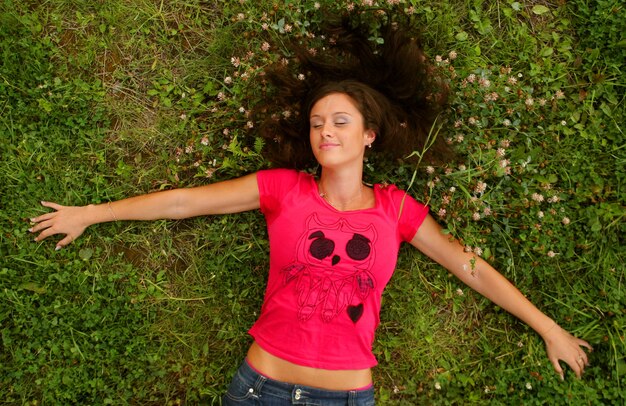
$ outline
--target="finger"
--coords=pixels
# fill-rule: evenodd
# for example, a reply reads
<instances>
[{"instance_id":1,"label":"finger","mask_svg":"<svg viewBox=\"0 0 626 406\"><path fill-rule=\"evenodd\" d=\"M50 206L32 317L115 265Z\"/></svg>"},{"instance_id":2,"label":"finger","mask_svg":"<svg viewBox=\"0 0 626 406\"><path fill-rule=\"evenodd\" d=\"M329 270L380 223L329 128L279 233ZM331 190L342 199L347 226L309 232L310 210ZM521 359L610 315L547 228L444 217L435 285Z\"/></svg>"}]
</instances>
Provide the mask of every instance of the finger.
<instances>
[{"instance_id":1,"label":"finger","mask_svg":"<svg viewBox=\"0 0 626 406\"><path fill-rule=\"evenodd\" d=\"M581 355L582 360L583 358L584 364L585 365L590 365L589 358L588 354L583 351Z\"/></svg>"},{"instance_id":2,"label":"finger","mask_svg":"<svg viewBox=\"0 0 626 406\"><path fill-rule=\"evenodd\" d=\"M67 236L58 242L55 248L57 251L71 243L73 240L73 238L69 235L67 235Z\"/></svg>"},{"instance_id":3,"label":"finger","mask_svg":"<svg viewBox=\"0 0 626 406\"><path fill-rule=\"evenodd\" d=\"M51 219L57 213L55 212L50 212L30 219L31 222L34 223L38 223L47 220Z\"/></svg>"},{"instance_id":4,"label":"finger","mask_svg":"<svg viewBox=\"0 0 626 406\"><path fill-rule=\"evenodd\" d=\"M550 359L551 362L556 373L560 376L561 380L564 380L564 372L558 361L558 359Z\"/></svg>"},{"instance_id":5,"label":"finger","mask_svg":"<svg viewBox=\"0 0 626 406\"><path fill-rule=\"evenodd\" d=\"M58 210L63 207L62 205L55 203L51 202L41 201L41 205L45 207L51 208L55 210Z\"/></svg>"},{"instance_id":6,"label":"finger","mask_svg":"<svg viewBox=\"0 0 626 406\"><path fill-rule=\"evenodd\" d=\"M586 341L581 339L578 339L578 344L581 346L585 347L591 352L593 351L593 347Z\"/></svg>"},{"instance_id":7,"label":"finger","mask_svg":"<svg viewBox=\"0 0 626 406\"><path fill-rule=\"evenodd\" d=\"M576 360L573 365L571 363L570 366L574 372L577 378L580 379L582 375L583 369L582 362L582 358L581 360L580 358Z\"/></svg>"},{"instance_id":8,"label":"finger","mask_svg":"<svg viewBox=\"0 0 626 406\"><path fill-rule=\"evenodd\" d=\"M30 231L28 232L34 233L38 232L47 228L51 227L52 225L50 221L43 221L39 223L27 230Z\"/></svg>"},{"instance_id":9,"label":"finger","mask_svg":"<svg viewBox=\"0 0 626 406\"><path fill-rule=\"evenodd\" d=\"M53 228L54 227L49 227L42 231L34 240L38 242L50 236L57 234L59 234L60 233Z\"/></svg>"}]
</instances>

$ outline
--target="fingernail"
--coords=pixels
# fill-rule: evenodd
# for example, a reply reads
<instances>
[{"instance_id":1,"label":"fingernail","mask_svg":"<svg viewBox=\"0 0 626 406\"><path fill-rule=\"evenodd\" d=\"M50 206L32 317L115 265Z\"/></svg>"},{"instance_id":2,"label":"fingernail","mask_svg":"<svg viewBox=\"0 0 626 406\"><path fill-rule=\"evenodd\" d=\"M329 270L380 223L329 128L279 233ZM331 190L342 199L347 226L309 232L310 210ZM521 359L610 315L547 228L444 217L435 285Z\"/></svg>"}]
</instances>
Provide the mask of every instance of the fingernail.
<instances>
[{"instance_id":1,"label":"fingernail","mask_svg":"<svg viewBox=\"0 0 626 406\"><path fill-rule=\"evenodd\" d=\"M55 249L55 251L59 251L62 247L60 246L56 246Z\"/></svg>"},{"instance_id":2,"label":"fingernail","mask_svg":"<svg viewBox=\"0 0 626 406\"><path fill-rule=\"evenodd\" d=\"M35 221L34 217L33 219L32 217L30 220L31 223L34 223Z\"/></svg>"},{"instance_id":3,"label":"fingernail","mask_svg":"<svg viewBox=\"0 0 626 406\"><path fill-rule=\"evenodd\" d=\"M31 231L34 229L30 228L28 230L29 232L33 232Z\"/></svg>"},{"instance_id":4,"label":"fingernail","mask_svg":"<svg viewBox=\"0 0 626 406\"><path fill-rule=\"evenodd\" d=\"M36 242L38 241L37 238L34 238L33 241Z\"/></svg>"}]
</instances>

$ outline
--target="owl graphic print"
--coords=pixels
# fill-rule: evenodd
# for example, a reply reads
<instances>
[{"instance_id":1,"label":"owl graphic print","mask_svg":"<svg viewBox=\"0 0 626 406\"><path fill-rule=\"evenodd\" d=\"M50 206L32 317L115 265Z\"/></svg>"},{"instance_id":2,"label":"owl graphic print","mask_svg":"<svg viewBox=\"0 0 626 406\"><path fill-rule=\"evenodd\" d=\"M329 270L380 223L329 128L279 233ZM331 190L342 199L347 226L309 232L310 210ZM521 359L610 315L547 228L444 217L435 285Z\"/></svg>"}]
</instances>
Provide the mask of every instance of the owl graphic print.
<instances>
[{"instance_id":1,"label":"owl graphic print","mask_svg":"<svg viewBox=\"0 0 626 406\"><path fill-rule=\"evenodd\" d=\"M346 369L369 368L377 363L372 351L375 331L379 323L379 314L383 291L395 269L399 247L402 242L412 240L428 209L394 186L374 185L375 207L362 210L342 212L332 207L320 196L315 178L309 174L285 169L273 169L257 172L261 211L266 219L270 251L269 272L263 305L258 319L249 332L260 346L269 353L295 364L326 369Z\"/></svg>"},{"instance_id":2,"label":"owl graphic print","mask_svg":"<svg viewBox=\"0 0 626 406\"><path fill-rule=\"evenodd\" d=\"M376 281L370 269L375 258L376 229L371 224L363 228L356 228L350 225L347 219L339 218L336 222L329 224L322 223L316 214L311 214L306 221L305 231L299 240L296 261L282 269L285 286L291 284L297 299L299 320L304 322L315 316L320 317L323 322L329 323L344 311L354 324L362 317L365 301L375 287Z\"/></svg>"}]
</instances>

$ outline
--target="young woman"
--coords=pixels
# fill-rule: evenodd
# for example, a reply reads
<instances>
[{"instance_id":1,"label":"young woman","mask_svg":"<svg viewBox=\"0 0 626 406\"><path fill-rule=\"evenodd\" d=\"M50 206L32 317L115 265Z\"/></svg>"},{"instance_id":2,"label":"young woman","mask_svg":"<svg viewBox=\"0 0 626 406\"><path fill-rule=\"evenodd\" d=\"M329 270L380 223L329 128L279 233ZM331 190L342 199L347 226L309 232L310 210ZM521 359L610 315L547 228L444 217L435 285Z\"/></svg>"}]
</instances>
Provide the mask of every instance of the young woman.
<instances>
[{"instance_id":1,"label":"young woman","mask_svg":"<svg viewBox=\"0 0 626 406\"><path fill-rule=\"evenodd\" d=\"M170 190L99 205L72 207L43 202L54 211L32 219L37 242L55 234L65 235L57 244L58 250L79 237L88 226L106 221L127 220L179 219L260 209L266 217L270 246L270 266L268 283L261 315L250 331L254 340L224 399L225 404L362 404L374 404L371 368L377 364L371 349L378 322L382 291L393 273L400 244L405 241L431 257L472 288L529 325L545 340L548 356L558 374L564 377L559 361L564 360L579 378L589 361L583 347L591 349L588 343L569 334L534 306L514 286L482 259L464 251L462 244L444 234L425 206L394 186L365 185L362 178L365 153L373 146L384 146L388 152L424 145L425 137L443 98L430 92L426 75L412 80L406 78L428 70L418 45L399 30L387 30L383 50L376 52L358 30L345 26L335 32L340 51L332 62L300 53L300 61L310 78L305 82L291 79L292 73L278 68L267 75L280 90L280 96L272 99L281 109L295 100L299 107L294 119L269 113L262 131L265 136L276 138L271 151L290 168L265 170L232 180L194 188ZM307 166L311 161L320 166L318 177L293 169ZM372 63L368 69L356 66L363 63ZM366 70L375 68L376 75Z\"/></svg>"}]
</instances>

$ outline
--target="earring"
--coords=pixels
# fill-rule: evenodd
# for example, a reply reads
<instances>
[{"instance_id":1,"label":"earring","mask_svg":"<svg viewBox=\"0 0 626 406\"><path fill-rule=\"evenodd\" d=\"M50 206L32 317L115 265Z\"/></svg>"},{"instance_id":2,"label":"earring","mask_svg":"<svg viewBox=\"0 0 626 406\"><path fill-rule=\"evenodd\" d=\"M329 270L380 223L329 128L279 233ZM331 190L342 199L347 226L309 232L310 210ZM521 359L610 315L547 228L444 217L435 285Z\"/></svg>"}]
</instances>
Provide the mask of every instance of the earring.
<instances>
[{"instance_id":1,"label":"earring","mask_svg":"<svg viewBox=\"0 0 626 406\"><path fill-rule=\"evenodd\" d=\"M371 143L367 145L369 146L367 147L372 148L372 144Z\"/></svg>"}]
</instances>

